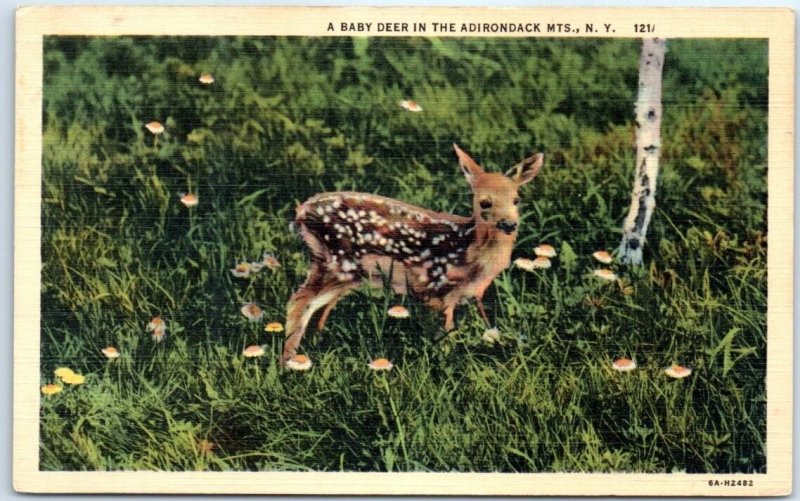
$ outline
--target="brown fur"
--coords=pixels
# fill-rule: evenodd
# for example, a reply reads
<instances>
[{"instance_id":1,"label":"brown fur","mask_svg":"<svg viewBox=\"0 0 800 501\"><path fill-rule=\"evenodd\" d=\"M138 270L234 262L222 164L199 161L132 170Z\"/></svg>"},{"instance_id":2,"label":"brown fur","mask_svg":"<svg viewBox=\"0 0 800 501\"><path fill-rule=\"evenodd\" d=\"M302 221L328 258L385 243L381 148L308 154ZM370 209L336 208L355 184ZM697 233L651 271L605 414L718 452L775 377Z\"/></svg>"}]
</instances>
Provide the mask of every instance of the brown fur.
<instances>
[{"instance_id":1,"label":"brown fur","mask_svg":"<svg viewBox=\"0 0 800 501\"><path fill-rule=\"evenodd\" d=\"M311 250L312 260L307 280L291 298L287 307L286 338L282 358L282 364L294 355L313 314L324 307L318 326L322 329L334 305L346 294L363 283L380 286L386 279L396 293L413 295L430 307L444 313L446 331L454 328L454 309L463 298L475 297L484 320L489 324L482 302L483 295L496 276L508 267L516 236L518 188L534 178L544 162L541 153L530 157L513 167L507 175L488 173L463 151L454 145L463 172L473 191L473 214L471 218L432 211L381 196L352 192L324 193L313 197L298 207L296 221L302 237Z\"/></svg>"}]
</instances>

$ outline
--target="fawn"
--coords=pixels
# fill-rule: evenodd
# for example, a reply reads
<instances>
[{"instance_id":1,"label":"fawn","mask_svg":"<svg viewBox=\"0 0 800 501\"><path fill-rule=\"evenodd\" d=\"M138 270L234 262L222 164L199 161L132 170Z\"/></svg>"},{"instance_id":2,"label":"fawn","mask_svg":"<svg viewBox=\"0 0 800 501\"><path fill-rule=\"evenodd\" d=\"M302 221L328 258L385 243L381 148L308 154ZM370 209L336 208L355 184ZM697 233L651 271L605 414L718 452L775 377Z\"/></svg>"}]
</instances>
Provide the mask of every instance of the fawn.
<instances>
[{"instance_id":1,"label":"fawn","mask_svg":"<svg viewBox=\"0 0 800 501\"><path fill-rule=\"evenodd\" d=\"M311 318L318 309L325 307L316 327L321 330L335 304L350 291L364 283L380 287L386 279L397 294L410 294L432 308L444 313L446 332L454 328L454 308L464 298L475 297L482 317L491 326L481 301L485 291L499 273L508 267L517 232L518 218L518 188L535 177L543 164L543 155L539 153L524 160L510 169L506 175L485 172L471 157L454 144L461 168L473 192L473 216L469 217L435 212L382 196L353 192L333 192L316 195L297 207L295 223L311 252L311 262L307 280L292 296L287 306L286 337L281 362L285 364L295 353Z\"/></svg>"}]
</instances>

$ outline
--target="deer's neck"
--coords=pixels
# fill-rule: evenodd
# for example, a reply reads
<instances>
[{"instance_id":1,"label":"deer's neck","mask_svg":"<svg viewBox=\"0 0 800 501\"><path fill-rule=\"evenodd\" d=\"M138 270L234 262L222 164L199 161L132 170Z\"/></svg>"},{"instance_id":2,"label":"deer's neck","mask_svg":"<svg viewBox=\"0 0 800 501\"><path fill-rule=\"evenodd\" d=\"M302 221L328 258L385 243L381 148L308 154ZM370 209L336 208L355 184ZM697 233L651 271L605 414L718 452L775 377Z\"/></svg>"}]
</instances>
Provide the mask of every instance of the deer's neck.
<instances>
[{"instance_id":1,"label":"deer's neck","mask_svg":"<svg viewBox=\"0 0 800 501\"><path fill-rule=\"evenodd\" d=\"M476 264L485 270L489 270L498 273L510 265L510 258L516 237L516 232L509 235L497 229L494 224L482 222L475 222L474 237L469 245L467 255L467 262L470 264Z\"/></svg>"},{"instance_id":2,"label":"deer's neck","mask_svg":"<svg viewBox=\"0 0 800 501\"><path fill-rule=\"evenodd\" d=\"M485 250L493 248L504 248L513 246L516 238L516 232L509 234L499 230L495 224L484 222L474 222L474 237L470 243L470 247L479 248Z\"/></svg>"}]
</instances>

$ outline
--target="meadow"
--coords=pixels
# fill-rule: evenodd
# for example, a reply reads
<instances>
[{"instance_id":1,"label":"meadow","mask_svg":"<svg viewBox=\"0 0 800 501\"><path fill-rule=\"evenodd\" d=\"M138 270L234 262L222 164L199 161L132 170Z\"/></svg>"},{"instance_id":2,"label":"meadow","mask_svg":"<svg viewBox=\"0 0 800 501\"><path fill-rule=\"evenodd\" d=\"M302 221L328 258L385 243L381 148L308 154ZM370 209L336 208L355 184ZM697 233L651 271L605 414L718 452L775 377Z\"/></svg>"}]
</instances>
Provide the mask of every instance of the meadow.
<instances>
[{"instance_id":1,"label":"meadow","mask_svg":"<svg viewBox=\"0 0 800 501\"><path fill-rule=\"evenodd\" d=\"M633 105L636 95L639 41L602 39L46 37L44 56L41 315L41 385L57 383L62 391L41 397L41 470L243 470L597 472L766 472L767 42L762 40L669 40L665 65L662 163L655 209L642 266L609 265L621 278L610 282L595 278L594 250L616 250L630 199L634 162ZM482 339L486 327L473 303L457 309L456 331L444 333L440 315L386 289L359 290L338 304L322 333L309 332L300 348L315 364L304 373L279 368L283 334L264 331L266 322L284 322L286 300L305 278L309 254L290 226L296 205L319 191L354 190L381 194L440 211L469 214L471 196L452 149L454 141L491 170L504 170L535 151L546 153L544 170L521 194L521 228L513 257L533 257L533 247L546 242L559 251L551 269L529 272L513 266L501 274L487 293L486 306L501 335L497 342ZM266 252L281 264L242 278L230 273L238 262L259 260ZM60 383L53 370L65 366L86 377L82 384ZM166 337L155 342L146 326L157 315L166 323ZM262 321L249 321L239 309L252 301L265 312ZM691 376L674 380L663 372L672 363L692 368ZM393 370L374 373L366 364L379 356L393 361ZM636 359L637 370L617 373L611 362L620 357ZM386 309L400 303L411 311L408 319L389 318ZM244 358L243 348L263 344L264 357ZM423 109L413 113L397 105L413 98ZM144 125L160 121L165 131L155 137ZM109 360L100 350L113 345L122 356ZM185 192L197 195L196 207L180 203ZM204 71L214 75L213 84L198 81Z\"/></svg>"}]
</instances>

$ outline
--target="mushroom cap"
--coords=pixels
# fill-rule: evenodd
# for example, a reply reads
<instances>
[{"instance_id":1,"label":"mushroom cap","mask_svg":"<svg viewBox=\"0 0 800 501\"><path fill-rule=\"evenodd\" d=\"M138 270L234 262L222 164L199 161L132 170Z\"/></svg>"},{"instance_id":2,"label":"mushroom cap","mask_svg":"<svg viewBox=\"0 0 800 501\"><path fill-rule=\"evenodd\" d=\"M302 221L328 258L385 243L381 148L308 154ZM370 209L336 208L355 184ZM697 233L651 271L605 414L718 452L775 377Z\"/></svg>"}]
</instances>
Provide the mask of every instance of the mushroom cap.
<instances>
[{"instance_id":1,"label":"mushroom cap","mask_svg":"<svg viewBox=\"0 0 800 501\"><path fill-rule=\"evenodd\" d=\"M59 385L53 384L46 384L41 387L41 393L45 395L52 395L61 392L63 388Z\"/></svg>"},{"instance_id":2,"label":"mushroom cap","mask_svg":"<svg viewBox=\"0 0 800 501\"><path fill-rule=\"evenodd\" d=\"M400 106L405 109L412 112L420 112L424 110L415 100L407 99L408 100L403 100L399 102Z\"/></svg>"},{"instance_id":3,"label":"mushroom cap","mask_svg":"<svg viewBox=\"0 0 800 501\"><path fill-rule=\"evenodd\" d=\"M191 193L187 193L180 196L180 201L187 207L192 207L198 205L199 201L197 195Z\"/></svg>"},{"instance_id":4,"label":"mushroom cap","mask_svg":"<svg viewBox=\"0 0 800 501\"><path fill-rule=\"evenodd\" d=\"M392 370L393 366L392 362L385 358L378 358L373 360L368 364L369 368L373 370L378 371L384 370L385 371Z\"/></svg>"},{"instance_id":5,"label":"mushroom cap","mask_svg":"<svg viewBox=\"0 0 800 501\"><path fill-rule=\"evenodd\" d=\"M116 347L112 346L107 346L107 347L101 350L101 351L106 357L110 359L117 358L121 355L119 351Z\"/></svg>"},{"instance_id":6,"label":"mushroom cap","mask_svg":"<svg viewBox=\"0 0 800 501\"><path fill-rule=\"evenodd\" d=\"M601 268L594 270L593 274L599 278L606 280L613 281L617 280L618 276L612 271L605 268Z\"/></svg>"},{"instance_id":7,"label":"mushroom cap","mask_svg":"<svg viewBox=\"0 0 800 501\"><path fill-rule=\"evenodd\" d=\"M147 331L151 331L165 329L165 323L163 319L159 315L152 318L147 326Z\"/></svg>"},{"instance_id":8,"label":"mushroom cap","mask_svg":"<svg viewBox=\"0 0 800 501\"><path fill-rule=\"evenodd\" d=\"M263 347L259 345L252 345L245 348L242 353L246 358L260 357L260 356L264 355L265 351Z\"/></svg>"},{"instance_id":9,"label":"mushroom cap","mask_svg":"<svg viewBox=\"0 0 800 501\"><path fill-rule=\"evenodd\" d=\"M75 374L73 370L67 367L60 367L56 369L55 369L54 373L56 377L62 378L70 376Z\"/></svg>"},{"instance_id":10,"label":"mushroom cap","mask_svg":"<svg viewBox=\"0 0 800 501\"><path fill-rule=\"evenodd\" d=\"M61 378L63 382L72 385L77 385L85 383L85 376L78 374L74 373Z\"/></svg>"},{"instance_id":11,"label":"mushroom cap","mask_svg":"<svg viewBox=\"0 0 800 501\"><path fill-rule=\"evenodd\" d=\"M199 79L199 83L200 82L207 85L214 83L215 79L213 75L208 72L204 72L200 75Z\"/></svg>"},{"instance_id":12,"label":"mushroom cap","mask_svg":"<svg viewBox=\"0 0 800 501\"><path fill-rule=\"evenodd\" d=\"M387 312L388 316L400 319L407 318L411 315L408 309L401 305L395 305L390 308Z\"/></svg>"},{"instance_id":13,"label":"mushroom cap","mask_svg":"<svg viewBox=\"0 0 800 501\"><path fill-rule=\"evenodd\" d=\"M265 327L265 331L268 332L282 332L284 329L282 324L278 322L269 322Z\"/></svg>"},{"instance_id":14,"label":"mushroom cap","mask_svg":"<svg viewBox=\"0 0 800 501\"><path fill-rule=\"evenodd\" d=\"M620 372L631 371L637 368L637 364L636 364L635 360L626 358L622 357L624 358L619 358L615 360L612 364L612 368Z\"/></svg>"},{"instance_id":15,"label":"mushroom cap","mask_svg":"<svg viewBox=\"0 0 800 501\"><path fill-rule=\"evenodd\" d=\"M663 371L669 376L675 378L684 378L688 376L692 373L692 369L678 364L674 364Z\"/></svg>"},{"instance_id":16,"label":"mushroom cap","mask_svg":"<svg viewBox=\"0 0 800 501\"><path fill-rule=\"evenodd\" d=\"M148 123L144 126L153 134L156 135L163 133L165 129L162 123L158 121L152 121Z\"/></svg>"},{"instance_id":17,"label":"mushroom cap","mask_svg":"<svg viewBox=\"0 0 800 501\"><path fill-rule=\"evenodd\" d=\"M613 260L612 256L608 252L604 250L599 250L591 254L595 259L603 264L611 264Z\"/></svg>"},{"instance_id":18,"label":"mushroom cap","mask_svg":"<svg viewBox=\"0 0 800 501\"><path fill-rule=\"evenodd\" d=\"M553 246L548 244L541 244L534 248L534 252L537 256L542 257L552 258L556 256L557 252Z\"/></svg>"},{"instance_id":19,"label":"mushroom cap","mask_svg":"<svg viewBox=\"0 0 800 501\"><path fill-rule=\"evenodd\" d=\"M547 269L551 268L552 264L550 258L544 256L540 256L533 260L533 269Z\"/></svg>"},{"instance_id":20,"label":"mushroom cap","mask_svg":"<svg viewBox=\"0 0 800 501\"><path fill-rule=\"evenodd\" d=\"M514 260L514 265L526 271L533 271L535 268L534 260L526 258L518 258Z\"/></svg>"},{"instance_id":21,"label":"mushroom cap","mask_svg":"<svg viewBox=\"0 0 800 501\"><path fill-rule=\"evenodd\" d=\"M312 367L312 362L308 356L300 354L297 354L290 358L286 363L286 367L292 370L303 371L308 370Z\"/></svg>"},{"instance_id":22,"label":"mushroom cap","mask_svg":"<svg viewBox=\"0 0 800 501\"><path fill-rule=\"evenodd\" d=\"M240 310L243 315L247 318L252 321L257 321L262 318L264 313L260 307L253 303L247 303L242 306Z\"/></svg>"}]
</instances>

